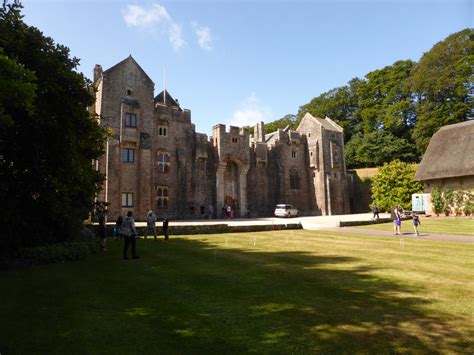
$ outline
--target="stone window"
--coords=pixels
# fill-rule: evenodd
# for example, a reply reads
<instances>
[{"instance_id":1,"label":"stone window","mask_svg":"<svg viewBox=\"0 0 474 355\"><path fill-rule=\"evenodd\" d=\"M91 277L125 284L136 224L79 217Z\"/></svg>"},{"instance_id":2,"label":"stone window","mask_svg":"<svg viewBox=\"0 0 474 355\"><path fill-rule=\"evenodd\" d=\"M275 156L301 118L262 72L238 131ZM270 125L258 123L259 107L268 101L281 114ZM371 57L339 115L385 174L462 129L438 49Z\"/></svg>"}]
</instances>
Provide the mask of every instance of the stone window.
<instances>
[{"instance_id":1,"label":"stone window","mask_svg":"<svg viewBox=\"0 0 474 355\"><path fill-rule=\"evenodd\" d=\"M296 151L292 151L291 153L291 157L294 158L296 158L297 154L297 152Z\"/></svg>"},{"instance_id":2,"label":"stone window","mask_svg":"<svg viewBox=\"0 0 474 355\"><path fill-rule=\"evenodd\" d=\"M341 166L341 156L340 149L337 143L331 142L331 152L332 164L332 168L337 169L339 169Z\"/></svg>"},{"instance_id":3,"label":"stone window","mask_svg":"<svg viewBox=\"0 0 474 355\"><path fill-rule=\"evenodd\" d=\"M307 134L308 138L311 137L311 133L309 131Z\"/></svg>"},{"instance_id":4,"label":"stone window","mask_svg":"<svg viewBox=\"0 0 474 355\"><path fill-rule=\"evenodd\" d=\"M290 172L290 189L298 189L300 188L299 179L299 175L297 170L296 169L292 169Z\"/></svg>"},{"instance_id":5,"label":"stone window","mask_svg":"<svg viewBox=\"0 0 474 355\"><path fill-rule=\"evenodd\" d=\"M170 168L170 165L169 154L165 152L159 152L158 155L158 171L161 173L168 173Z\"/></svg>"},{"instance_id":6,"label":"stone window","mask_svg":"<svg viewBox=\"0 0 474 355\"><path fill-rule=\"evenodd\" d=\"M168 187L163 186L159 186L157 189L157 207L160 208L166 208L169 206L169 202Z\"/></svg>"},{"instance_id":7,"label":"stone window","mask_svg":"<svg viewBox=\"0 0 474 355\"><path fill-rule=\"evenodd\" d=\"M126 193L122 193L122 207L133 207L133 193L125 192Z\"/></svg>"},{"instance_id":8,"label":"stone window","mask_svg":"<svg viewBox=\"0 0 474 355\"><path fill-rule=\"evenodd\" d=\"M125 127L131 127L136 128L137 126L137 114L127 112L126 114L125 112Z\"/></svg>"},{"instance_id":9,"label":"stone window","mask_svg":"<svg viewBox=\"0 0 474 355\"><path fill-rule=\"evenodd\" d=\"M123 162L134 163L135 161L135 149L131 148L123 148Z\"/></svg>"},{"instance_id":10,"label":"stone window","mask_svg":"<svg viewBox=\"0 0 474 355\"><path fill-rule=\"evenodd\" d=\"M158 134L161 136L165 136L166 138L167 134L167 127L161 126L160 126L158 130Z\"/></svg>"},{"instance_id":11,"label":"stone window","mask_svg":"<svg viewBox=\"0 0 474 355\"><path fill-rule=\"evenodd\" d=\"M316 160L316 169L319 170L320 168L320 157L319 159L320 154L319 147L319 143L317 143L316 146L316 158L315 156Z\"/></svg>"},{"instance_id":12,"label":"stone window","mask_svg":"<svg viewBox=\"0 0 474 355\"><path fill-rule=\"evenodd\" d=\"M232 142L234 143L238 143L238 138L236 137L232 137Z\"/></svg>"}]
</instances>

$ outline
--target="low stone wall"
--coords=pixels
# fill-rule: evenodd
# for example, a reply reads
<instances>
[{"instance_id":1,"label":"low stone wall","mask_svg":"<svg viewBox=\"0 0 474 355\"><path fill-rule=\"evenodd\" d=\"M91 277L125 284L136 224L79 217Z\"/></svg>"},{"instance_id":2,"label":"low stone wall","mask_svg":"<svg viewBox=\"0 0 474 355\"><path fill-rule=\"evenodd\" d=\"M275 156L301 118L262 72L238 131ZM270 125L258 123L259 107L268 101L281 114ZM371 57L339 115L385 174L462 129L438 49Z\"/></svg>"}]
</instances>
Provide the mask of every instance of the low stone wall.
<instances>
[{"instance_id":1,"label":"low stone wall","mask_svg":"<svg viewBox=\"0 0 474 355\"><path fill-rule=\"evenodd\" d=\"M290 223L286 224L260 225L253 225L231 226L224 224L200 225L181 225L169 226L169 235L185 235L208 234L234 233L267 231L278 230L290 230L303 229L301 223ZM143 236L146 231L146 226L141 227L136 227L139 236ZM108 236L113 236L114 225L107 225L107 232ZM96 235L98 234L97 225L89 225ZM157 225L157 235L163 235L162 227Z\"/></svg>"},{"instance_id":2,"label":"low stone wall","mask_svg":"<svg viewBox=\"0 0 474 355\"><path fill-rule=\"evenodd\" d=\"M356 221L340 221L339 223L339 227L350 227L355 226L368 225L386 223L393 222L391 218L381 218L376 220ZM401 218L401 220L409 220L412 218L410 217L403 217L405 218Z\"/></svg>"}]
</instances>

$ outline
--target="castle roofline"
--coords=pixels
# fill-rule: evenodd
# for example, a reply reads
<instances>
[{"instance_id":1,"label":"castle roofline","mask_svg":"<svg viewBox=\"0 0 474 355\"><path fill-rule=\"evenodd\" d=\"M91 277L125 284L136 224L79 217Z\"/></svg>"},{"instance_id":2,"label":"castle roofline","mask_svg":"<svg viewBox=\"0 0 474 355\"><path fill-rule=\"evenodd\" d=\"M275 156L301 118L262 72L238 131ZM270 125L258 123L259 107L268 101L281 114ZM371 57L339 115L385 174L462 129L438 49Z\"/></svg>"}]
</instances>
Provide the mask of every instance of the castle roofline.
<instances>
[{"instance_id":1,"label":"castle roofline","mask_svg":"<svg viewBox=\"0 0 474 355\"><path fill-rule=\"evenodd\" d=\"M123 65L128 62L130 62L137 66L139 69L147 79L148 80L154 85L154 83L153 81L138 63L132 56L133 55L129 55L128 57L116 64L111 67L103 72L104 74L106 73L110 73L114 71Z\"/></svg>"},{"instance_id":2,"label":"castle roofline","mask_svg":"<svg viewBox=\"0 0 474 355\"><path fill-rule=\"evenodd\" d=\"M307 119L312 120L320 124L324 129L337 132L343 133L343 128L333 121L328 117L322 118L315 117L309 113L306 113L302 120L301 119L300 126L304 119Z\"/></svg>"},{"instance_id":3,"label":"castle roofline","mask_svg":"<svg viewBox=\"0 0 474 355\"><path fill-rule=\"evenodd\" d=\"M177 100L176 100L171 96L167 90L164 90L160 92L154 99L155 104L162 104L164 105L166 101L166 106L171 106L176 107L180 110L182 110ZM164 99L166 98L167 99L165 101Z\"/></svg>"}]
</instances>

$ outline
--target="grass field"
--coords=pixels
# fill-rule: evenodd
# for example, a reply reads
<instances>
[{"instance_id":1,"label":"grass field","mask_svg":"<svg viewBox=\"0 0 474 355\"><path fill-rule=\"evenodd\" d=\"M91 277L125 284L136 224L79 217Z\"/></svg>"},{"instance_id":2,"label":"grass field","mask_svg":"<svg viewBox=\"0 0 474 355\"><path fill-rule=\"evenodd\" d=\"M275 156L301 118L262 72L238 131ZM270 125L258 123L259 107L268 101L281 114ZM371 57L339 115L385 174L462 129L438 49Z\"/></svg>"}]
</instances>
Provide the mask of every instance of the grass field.
<instances>
[{"instance_id":1,"label":"grass field","mask_svg":"<svg viewBox=\"0 0 474 355\"><path fill-rule=\"evenodd\" d=\"M474 218L456 217L421 217L421 224L418 229L421 233L444 234L450 234L461 235L474 236ZM359 228L388 231L393 231L393 222L388 223L359 226ZM402 232L413 232L413 224L412 220L402 221Z\"/></svg>"},{"instance_id":2,"label":"grass field","mask_svg":"<svg viewBox=\"0 0 474 355\"><path fill-rule=\"evenodd\" d=\"M119 241L109 241L109 252L82 261L0 273L2 287L0 309L0 353L66 354L237 353L431 353L474 353L474 245L409 239L402 248L397 240L385 237L344 235L331 232L314 232L301 230L240 234L204 235L171 238L171 242L138 241L137 248L142 259L122 261Z\"/></svg>"}]
</instances>

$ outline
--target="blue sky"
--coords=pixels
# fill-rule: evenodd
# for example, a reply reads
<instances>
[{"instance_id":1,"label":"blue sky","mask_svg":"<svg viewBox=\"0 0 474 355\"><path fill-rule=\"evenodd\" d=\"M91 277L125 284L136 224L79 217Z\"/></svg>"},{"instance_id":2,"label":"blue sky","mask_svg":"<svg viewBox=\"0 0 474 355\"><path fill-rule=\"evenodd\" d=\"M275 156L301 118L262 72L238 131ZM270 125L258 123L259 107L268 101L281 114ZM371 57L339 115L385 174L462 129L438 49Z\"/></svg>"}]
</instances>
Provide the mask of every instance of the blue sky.
<instances>
[{"instance_id":1,"label":"blue sky","mask_svg":"<svg viewBox=\"0 0 474 355\"><path fill-rule=\"evenodd\" d=\"M213 125L220 123L236 125L252 125L259 121L269 122L291 113L297 113L299 107L325 91L344 85L352 78L359 77L401 59L419 60L423 53L452 33L473 26L474 0L467 0L339 1L275 1L265 0L243 1L191 1L23 0L25 21L71 49L71 54L81 59L80 71L90 78L94 64L101 64L105 70L131 54L154 81L156 95L163 89L163 69L166 64L167 90L180 101L182 107L190 109L198 132L210 134Z\"/></svg>"}]
</instances>

